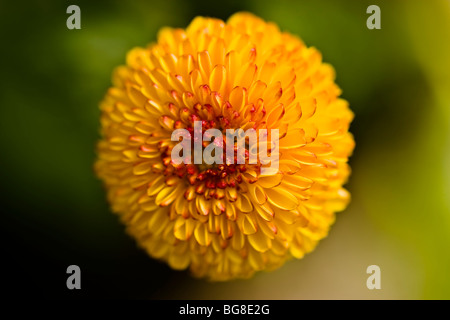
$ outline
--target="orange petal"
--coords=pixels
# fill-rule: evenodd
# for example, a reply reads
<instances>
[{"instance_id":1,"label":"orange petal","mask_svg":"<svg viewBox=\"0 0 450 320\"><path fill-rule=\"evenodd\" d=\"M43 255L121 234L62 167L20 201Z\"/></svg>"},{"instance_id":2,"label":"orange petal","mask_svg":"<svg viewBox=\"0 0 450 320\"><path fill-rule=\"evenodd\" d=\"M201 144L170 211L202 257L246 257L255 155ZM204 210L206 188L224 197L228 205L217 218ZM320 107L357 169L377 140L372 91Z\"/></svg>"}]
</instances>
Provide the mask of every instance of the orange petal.
<instances>
[{"instance_id":1,"label":"orange petal","mask_svg":"<svg viewBox=\"0 0 450 320\"><path fill-rule=\"evenodd\" d=\"M297 198L290 193L290 192L285 189L280 187L275 187L277 188L269 189L265 189L266 195L267 193L268 200L270 203L279 208L285 210L291 210L295 209L298 205L299 204Z\"/></svg>"}]
</instances>

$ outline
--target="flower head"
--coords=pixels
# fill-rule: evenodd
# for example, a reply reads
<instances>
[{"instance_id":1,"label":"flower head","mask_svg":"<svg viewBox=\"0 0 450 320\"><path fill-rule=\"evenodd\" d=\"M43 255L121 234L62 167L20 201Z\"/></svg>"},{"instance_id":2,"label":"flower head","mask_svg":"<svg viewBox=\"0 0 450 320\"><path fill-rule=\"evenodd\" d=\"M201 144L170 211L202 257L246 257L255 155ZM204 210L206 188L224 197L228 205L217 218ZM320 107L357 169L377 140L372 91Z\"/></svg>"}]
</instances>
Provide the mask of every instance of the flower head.
<instances>
[{"instance_id":1,"label":"flower head","mask_svg":"<svg viewBox=\"0 0 450 320\"><path fill-rule=\"evenodd\" d=\"M320 53L314 48L307 48L300 39L288 33L282 33L275 24L266 22L248 13L237 13L226 22L217 19L196 17L186 29L163 28L159 33L157 42L146 48L135 48L128 53L126 66L118 67L113 76L113 87L109 89L101 105L101 139L98 145L97 173L104 182L113 211L119 214L128 231L151 256L166 261L174 269L190 269L194 275L219 280L250 276L256 271L276 268L292 257L301 258L314 249L320 239L324 238L335 218L334 212L344 209L350 198L343 186L349 174L348 159L355 145L348 129L353 116L346 101L338 97L341 91L334 82L334 69L322 62ZM269 152L277 155L277 170L260 170L265 166L260 160L256 162L212 164L188 162L174 163L171 152L178 143L170 138L176 129L185 129L194 134L194 122L200 123L201 134L216 128L225 134L226 129L278 129L277 152L271 142L267 143ZM247 142L244 155L247 161L253 147ZM202 149L215 141L200 141Z\"/></svg>"}]
</instances>

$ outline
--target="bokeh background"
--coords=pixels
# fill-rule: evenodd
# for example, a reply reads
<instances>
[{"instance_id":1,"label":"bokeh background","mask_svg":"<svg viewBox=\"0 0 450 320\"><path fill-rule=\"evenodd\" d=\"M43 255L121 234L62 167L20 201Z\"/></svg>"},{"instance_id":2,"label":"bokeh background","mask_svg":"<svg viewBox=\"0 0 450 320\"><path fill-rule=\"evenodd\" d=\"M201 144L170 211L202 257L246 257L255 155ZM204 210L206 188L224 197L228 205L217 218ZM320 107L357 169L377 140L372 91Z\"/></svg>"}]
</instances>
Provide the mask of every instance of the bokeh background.
<instances>
[{"instance_id":1,"label":"bokeh background","mask_svg":"<svg viewBox=\"0 0 450 320\"><path fill-rule=\"evenodd\" d=\"M267 1L263 0L211 1L159 0L155 1L4 1L0 2L1 65L0 126L0 161L2 260L2 290L10 295L67 298L267 299L450 299L450 0L414 1L311 1ZM307 45L317 47L336 69L337 81L356 116L351 128L358 143L351 161L353 172L348 186L353 199L348 209L340 213L328 237L321 242L315 251L302 260L289 262L276 272L260 273L250 280L238 280L225 283L212 283L191 278L187 272L172 271L166 265L151 259L125 234L123 227L109 210L100 181L96 179L92 169L99 126L98 104L109 86L112 69L125 61L125 53L134 46L144 46L155 39L157 30L163 26L186 27L195 15L204 15L227 19L232 13L242 10L250 11L301 37ZM67 265L78 264L82 271L82 290L68 291L65 286ZM368 30L366 9L371 3L381 7L381 30ZM381 267L381 290L368 290L366 269L371 263ZM66 9L72 3L81 7L81 30L68 30Z\"/></svg>"}]
</instances>

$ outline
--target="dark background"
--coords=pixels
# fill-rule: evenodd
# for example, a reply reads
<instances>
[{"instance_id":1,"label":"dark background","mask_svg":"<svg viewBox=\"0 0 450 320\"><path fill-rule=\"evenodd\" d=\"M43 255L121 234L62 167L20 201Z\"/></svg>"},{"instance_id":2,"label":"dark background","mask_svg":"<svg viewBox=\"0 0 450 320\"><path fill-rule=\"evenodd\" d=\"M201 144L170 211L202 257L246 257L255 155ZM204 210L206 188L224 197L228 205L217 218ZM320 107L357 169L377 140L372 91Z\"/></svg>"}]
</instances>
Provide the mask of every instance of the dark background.
<instances>
[{"instance_id":1,"label":"dark background","mask_svg":"<svg viewBox=\"0 0 450 320\"><path fill-rule=\"evenodd\" d=\"M450 234L450 125L450 5L448 1L227 1L114 1L104 2L82 1L18 1L0 3L0 31L1 39L0 154L2 261L2 288L12 296L63 298L177 298L314 299L318 298L409 299L450 298L450 257L449 252ZM155 40L158 29L164 26L186 27L196 15L208 15L226 20L233 12L250 11L301 37L307 45L317 47L336 69L337 81L356 116L351 128L357 143L351 162L353 173L348 186L354 199L348 209L340 214L327 239L323 240L314 253L299 261L291 262L275 272L258 274L253 279L214 284L191 278L187 272L177 272L147 256L124 232L124 228L110 211L100 181L94 176L95 145L99 135L99 103L109 86L112 68L125 62L125 53L135 46L144 46ZM370 293L365 286L365 268L371 264L379 264L383 272L383 291ZM80 265L82 274L81 290L70 291L66 287L66 268L72 264ZM368 30L366 8L372 4L380 5L382 30ZM68 30L66 8L74 3L81 8L81 30Z\"/></svg>"}]
</instances>

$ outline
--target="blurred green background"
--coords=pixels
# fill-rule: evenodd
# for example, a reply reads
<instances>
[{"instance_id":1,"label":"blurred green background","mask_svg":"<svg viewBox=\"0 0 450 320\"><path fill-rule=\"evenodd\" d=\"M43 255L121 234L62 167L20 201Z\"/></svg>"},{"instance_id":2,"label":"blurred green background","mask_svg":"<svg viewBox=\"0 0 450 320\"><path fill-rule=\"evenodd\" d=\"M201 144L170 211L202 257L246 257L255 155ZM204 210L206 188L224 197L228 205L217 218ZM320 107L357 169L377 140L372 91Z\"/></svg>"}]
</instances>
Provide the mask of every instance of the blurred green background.
<instances>
[{"instance_id":1,"label":"blurred green background","mask_svg":"<svg viewBox=\"0 0 450 320\"><path fill-rule=\"evenodd\" d=\"M242 0L230 2L168 0L164 1L57 1L0 2L1 59L0 144L3 275L10 295L80 298L107 298L310 299L450 299L450 0L420 1L280 1ZM226 283L211 283L191 278L187 272L173 272L166 265L150 259L125 233L116 216L110 213L100 181L94 176L92 168L99 126L98 104L109 86L112 69L125 61L125 53L134 46L144 46L155 39L157 30L163 26L186 27L195 15L204 15L227 19L232 13L242 10L250 11L301 37L307 45L317 47L336 69L337 81L356 116L351 128L357 143L351 162L353 173L348 186L353 199L347 210L339 214L329 235L306 259L290 262L275 272L258 274L250 280L238 280ZM65 288L66 269L69 264L80 265L82 272L82 290L70 291ZM81 30L68 30L66 9L71 3L81 7ZM381 7L381 30L368 30L366 9L371 3ZM368 290L366 269L371 263L381 267L381 290Z\"/></svg>"}]
</instances>

